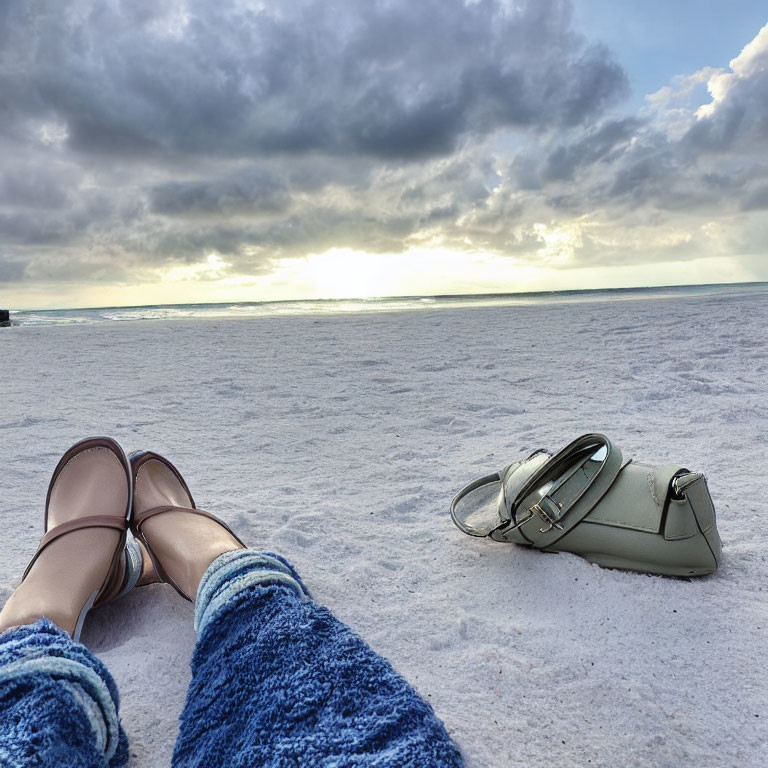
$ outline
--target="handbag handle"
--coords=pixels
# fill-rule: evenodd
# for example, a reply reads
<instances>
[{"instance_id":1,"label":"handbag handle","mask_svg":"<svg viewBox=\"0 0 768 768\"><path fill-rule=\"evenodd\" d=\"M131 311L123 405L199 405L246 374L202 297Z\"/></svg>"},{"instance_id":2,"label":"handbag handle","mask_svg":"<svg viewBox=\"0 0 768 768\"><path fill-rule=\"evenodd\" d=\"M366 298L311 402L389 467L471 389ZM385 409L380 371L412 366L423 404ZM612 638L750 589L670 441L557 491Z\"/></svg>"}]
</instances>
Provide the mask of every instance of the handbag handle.
<instances>
[{"instance_id":1,"label":"handbag handle","mask_svg":"<svg viewBox=\"0 0 768 768\"><path fill-rule=\"evenodd\" d=\"M608 437L599 433L589 433L579 437L553 456L529 478L512 500L503 493L499 513L502 523L491 533L503 539L511 531L518 530L527 542L538 548L550 547L583 519L613 484L622 466L622 453ZM569 482L579 470L601 453L601 449L605 451L600 464L585 483L574 484ZM523 503L550 478L557 481L529 506ZM536 524L544 523L547 527L539 528L537 533L528 523L536 517Z\"/></svg>"}]
</instances>

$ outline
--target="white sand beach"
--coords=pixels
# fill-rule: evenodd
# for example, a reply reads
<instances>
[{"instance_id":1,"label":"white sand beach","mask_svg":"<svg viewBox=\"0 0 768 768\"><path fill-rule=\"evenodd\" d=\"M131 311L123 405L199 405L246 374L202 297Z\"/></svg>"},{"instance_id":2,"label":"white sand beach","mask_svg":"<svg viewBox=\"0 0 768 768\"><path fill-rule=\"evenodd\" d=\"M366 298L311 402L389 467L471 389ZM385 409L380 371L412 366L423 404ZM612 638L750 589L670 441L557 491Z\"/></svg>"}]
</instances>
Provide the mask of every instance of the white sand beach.
<instances>
[{"instance_id":1,"label":"white sand beach","mask_svg":"<svg viewBox=\"0 0 768 768\"><path fill-rule=\"evenodd\" d=\"M341 316L122 322L0 329L2 376L0 400L0 603L9 595L39 541L47 483L60 454L80 437L109 433L128 449L150 448L168 456L184 472L199 505L224 518L252 546L280 552L294 561L315 597L351 625L429 700L465 753L468 767L754 768L768 764L768 302L765 296L705 297ZM602 569L572 555L548 555L465 536L450 523L449 500L464 483L541 446L555 449L588 430L607 432L628 456L684 464L707 475L725 551L722 569L715 576L688 581ZM117 679L135 768L169 766L194 638L191 607L169 587L155 584L90 615L82 640L104 659Z\"/></svg>"}]
</instances>

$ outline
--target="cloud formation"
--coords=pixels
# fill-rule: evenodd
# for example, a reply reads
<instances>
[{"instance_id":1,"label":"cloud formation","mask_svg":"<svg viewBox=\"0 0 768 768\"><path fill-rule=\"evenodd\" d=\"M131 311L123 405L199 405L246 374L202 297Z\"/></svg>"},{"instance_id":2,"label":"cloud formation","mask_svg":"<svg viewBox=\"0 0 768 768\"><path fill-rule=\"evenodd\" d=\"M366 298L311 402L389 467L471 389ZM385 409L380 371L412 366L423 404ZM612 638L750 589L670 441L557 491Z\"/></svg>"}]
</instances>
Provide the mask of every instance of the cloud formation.
<instances>
[{"instance_id":1,"label":"cloud formation","mask_svg":"<svg viewBox=\"0 0 768 768\"><path fill-rule=\"evenodd\" d=\"M731 253L760 275L761 229L753 220L768 204L768 25L725 70L709 69L681 77L651 97L647 109L637 114L621 114L627 79L608 50L590 41L574 26L569 0L332 0L286 0L278 4L249 0L175 0L160 4L146 0L6 0L0 12L0 281L144 281L171 267L205 262L211 252L220 255L228 275L265 274L279 260L336 248L385 253L430 246L508 255L523 262L564 268L690 259Z\"/></svg>"},{"instance_id":2,"label":"cloud formation","mask_svg":"<svg viewBox=\"0 0 768 768\"><path fill-rule=\"evenodd\" d=\"M223 0L213 5L205 0L158 4L125 0L108 3L12 0L5 5L3 38L7 65L0 74L0 89L7 94L0 117L19 131L32 120L61 129L70 150L114 156L200 154L223 157L316 151L340 154L360 153L387 158L411 158L450 152L465 135L483 136L502 126L556 127L578 125L596 115L625 88L625 77L602 48L588 45L570 26L570 7L561 0L546 0L519 6L491 0L467 3L462 0L390 0L386 2L294 0L280 4Z\"/></svg>"}]
</instances>

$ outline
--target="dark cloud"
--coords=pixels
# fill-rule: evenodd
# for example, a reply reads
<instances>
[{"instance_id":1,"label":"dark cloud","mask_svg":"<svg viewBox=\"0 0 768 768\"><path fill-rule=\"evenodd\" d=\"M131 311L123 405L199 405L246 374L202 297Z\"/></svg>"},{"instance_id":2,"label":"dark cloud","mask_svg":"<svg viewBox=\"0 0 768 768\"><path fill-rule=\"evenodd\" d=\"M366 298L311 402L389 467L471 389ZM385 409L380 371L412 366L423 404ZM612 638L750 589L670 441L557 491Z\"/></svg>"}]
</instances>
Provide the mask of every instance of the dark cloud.
<instances>
[{"instance_id":1,"label":"dark cloud","mask_svg":"<svg viewBox=\"0 0 768 768\"><path fill-rule=\"evenodd\" d=\"M33 205L18 205L19 200L15 198L14 205L0 206L0 245L69 245L83 238L91 228L97 228L113 220L113 202L100 194L83 191L82 195L65 208L56 194L45 193L42 197L51 196L58 203L48 208L36 201Z\"/></svg>"},{"instance_id":2,"label":"dark cloud","mask_svg":"<svg viewBox=\"0 0 768 768\"><path fill-rule=\"evenodd\" d=\"M105 4L82 0L7 0L3 22L5 57L17 63L0 71L0 90L5 94L0 114L7 124L31 118L57 120L66 127L68 147L84 153L151 157L165 153L201 153L212 155L315 151L369 154L385 158L410 158L449 153L464 135L482 136L504 126L556 127L584 123L625 90L626 78L605 49L587 45L571 26L570 5L563 0L539 0L514 6L498 0L436 0L375 2L307 0L268 4L235 0L194 0L151 6L123 0Z\"/></svg>"},{"instance_id":3,"label":"dark cloud","mask_svg":"<svg viewBox=\"0 0 768 768\"><path fill-rule=\"evenodd\" d=\"M638 131L642 124L637 118L624 118L622 119L610 120L592 129L572 144L559 144L547 157L542 170L542 177L545 182L572 180L577 170L601 161L610 162L616 155Z\"/></svg>"},{"instance_id":4,"label":"dark cloud","mask_svg":"<svg viewBox=\"0 0 768 768\"><path fill-rule=\"evenodd\" d=\"M218 179L198 179L191 181L163 183L150 190L150 209L152 213L169 215L194 214L222 214L249 213L255 215L280 212L286 209L290 200L285 182L272 175L255 170L237 173L230 177Z\"/></svg>"},{"instance_id":5,"label":"dark cloud","mask_svg":"<svg viewBox=\"0 0 768 768\"><path fill-rule=\"evenodd\" d=\"M26 207L38 209L61 209L71 204L70 185L75 181L72 174L62 175L44 167L31 165L11 165L9 160L5 158L4 167L0 167L0 207Z\"/></svg>"},{"instance_id":6,"label":"dark cloud","mask_svg":"<svg viewBox=\"0 0 768 768\"><path fill-rule=\"evenodd\" d=\"M743 198L741 206L743 210L747 211L768 209L768 183L765 183L748 191Z\"/></svg>"},{"instance_id":7,"label":"dark cloud","mask_svg":"<svg viewBox=\"0 0 768 768\"><path fill-rule=\"evenodd\" d=\"M9 260L0 255L0 283L9 282L15 282L20 280L23 278L25 270L25 263L21 261Z\"/></svg>"}]
</instances>

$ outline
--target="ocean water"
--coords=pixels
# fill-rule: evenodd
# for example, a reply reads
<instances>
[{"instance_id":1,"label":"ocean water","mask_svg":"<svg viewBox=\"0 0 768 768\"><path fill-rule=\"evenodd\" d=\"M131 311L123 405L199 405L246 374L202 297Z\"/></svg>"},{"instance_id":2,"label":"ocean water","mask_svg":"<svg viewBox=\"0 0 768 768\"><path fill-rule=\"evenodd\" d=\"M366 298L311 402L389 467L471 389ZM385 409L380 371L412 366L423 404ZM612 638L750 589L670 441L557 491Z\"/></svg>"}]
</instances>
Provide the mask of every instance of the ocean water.
<instances>
[{"instance_id":1,"label":"ocean water","mask_svg":"<svg viewBox=\"0 0 768 768\"><path fill-rule=\"evenodd\" d=\"M682 286L493 294L396 297L349 299L159 305L50 310L11 310L12 325L32 326L188 318L264 317L290 315L332 315L356 313L417 311L458 308L501 306L521 306L609 301L627 301L643 299L659 299L692 298L719 295L731 296L768 294L768 283L738 283L689 286Z\"/></svg>"}]
</instances>

